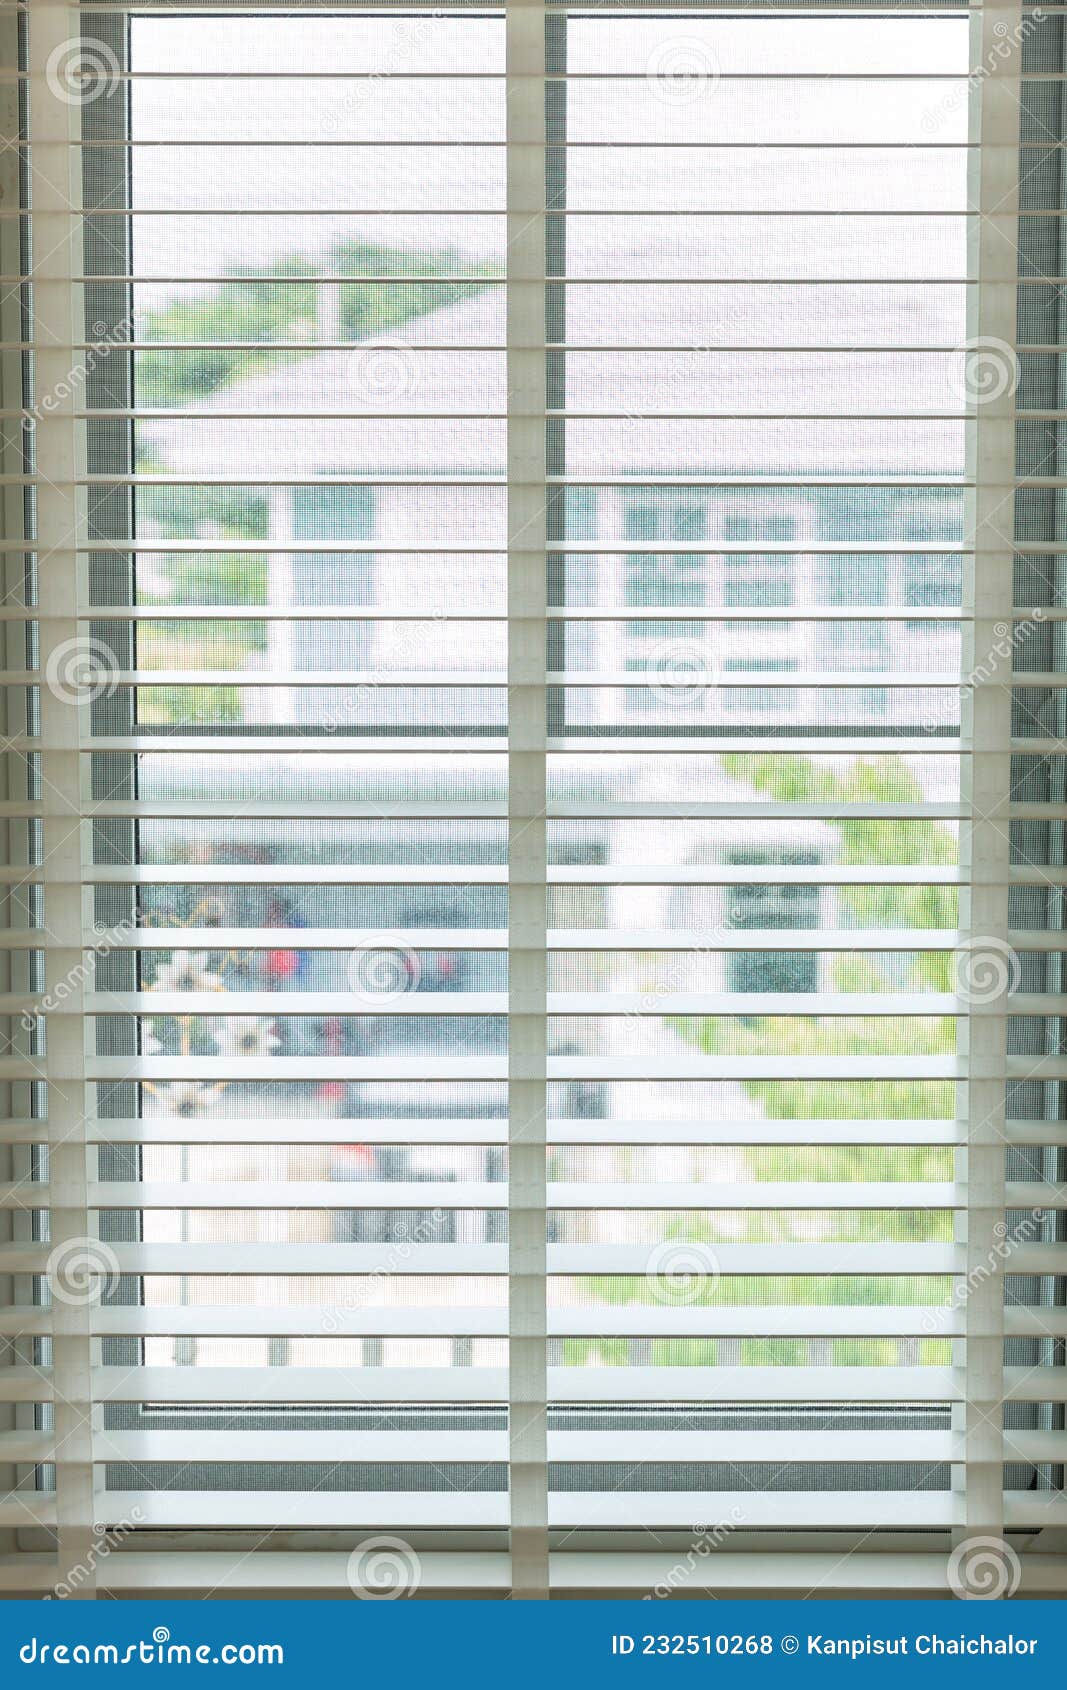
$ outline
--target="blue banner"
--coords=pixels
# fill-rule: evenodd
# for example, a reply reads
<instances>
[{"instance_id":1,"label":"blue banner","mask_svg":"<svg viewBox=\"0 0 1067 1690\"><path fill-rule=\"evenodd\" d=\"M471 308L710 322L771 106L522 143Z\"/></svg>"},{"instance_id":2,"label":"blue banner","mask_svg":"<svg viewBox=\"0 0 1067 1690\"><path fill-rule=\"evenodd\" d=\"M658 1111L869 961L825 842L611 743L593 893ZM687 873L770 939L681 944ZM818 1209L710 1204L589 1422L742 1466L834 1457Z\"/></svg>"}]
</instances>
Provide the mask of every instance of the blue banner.
<instances>
[{"instance_id":1,"label":"blue banner","mask_svg":"<svg viewBox=\"0 0 1067 1690\"><path fill-rule=\"evenodd\" d=\"M158 1686L171 1674L204 1674L225 1684L227 1672L279 1686L302 1684L387 1687L420 1676L434 1690L497 1679L510 1686L575 1687L722 1683L740 1686L915 1684L1003 1685L1009 1671L1017 1685L1031 1669L1046 1682L1063 1668L1066 1601L991 1601L560 1601L548 1603L364 1600L333 1601L12 1601L0 1604L0 1685L23 1687L110 1677L113 1684L150 1674Z\"/></svg>"}]
</instances>

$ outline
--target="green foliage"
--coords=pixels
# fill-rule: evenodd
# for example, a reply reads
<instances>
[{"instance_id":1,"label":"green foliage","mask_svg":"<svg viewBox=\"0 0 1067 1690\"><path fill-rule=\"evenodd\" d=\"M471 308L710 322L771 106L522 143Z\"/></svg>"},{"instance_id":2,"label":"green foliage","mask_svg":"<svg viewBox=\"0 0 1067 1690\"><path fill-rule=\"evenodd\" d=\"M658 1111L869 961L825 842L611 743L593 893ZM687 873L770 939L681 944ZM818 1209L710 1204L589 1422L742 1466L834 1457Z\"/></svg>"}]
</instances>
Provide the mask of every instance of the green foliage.
<instances>
[{"instance_id":1,"label":"green foliage","mask_svg":"<svg viewBox=\"0 0 1067 1690\"><path fill-rule=\"evenodd\" d=\"M267 604L268 568L266 554L218 552L170 554L169 558L167 603L170 598L180 604L234 606L256 606ZM174 622L175 638L180 630L185 637L195 635L197 624L188 622ZM152 603L153 597L150 591L143 594L143 602ZM262 623L240 625L262 629Z\"/></svg>"},{"instance_id":2,"label":"green foliage","mask_svg":"<svg viewBox=\"0 0 1067 1690\"><path fill-rule=\"evenodd\" d=\"M268 499L260 490L238 487L149 485L138 487L138 517L141 525L174 539L195 537L207 530L225 539L268 540L270 523ZM226 554L212 556L212 577L225 566L235 578L242 568L248 569L249 560L234 554L226 565ZM207 588L202 564L194 557L183 562L176 558L173 567L198 570L201 600ZM140 458L138 472L147 476L160 473L161 466L150 458ZM223 590L215 593L218 602L259 602L242 598L226 598Z\"/></svg>"},{"instance_id":3,"label":"green foliage","mask_svg":"<svg viewBox=\"0 0 1067 1690\"><path fill-rule=\"evenodd\" d=\"M911 822L905 831L893 822L833 821L834 808L851 803L918 803L923 796L914 775L900 758L862 758L842 773L806 758L770 754L723 756L726 773L778 802L823 803L839 836L836 860L848 864L949 864L957 860L954 836L935 822ZM687 1040L705 1051L785 1055L942 1054L956 1049L953 1018L766 1017L688 1018L673 1023ZM734 1275L686 1288L686 1301L699 1305L945 1305L951 1294L951 1281L943 1276L829 1276L770 1279ZM947 1210L918 1211L831 1211L825 1215L748 1211L732 1235L751 1242L808 1235L841 1241L949 1240L953 1218ZM957 920L955 890L950 887L862 886L839 889L845 927L953 928ZM855 1112L854 1087L830 1080L752 1081L741 1083L766 1116L784 1122L851 1117ZM866 1146L777 1146L769 1176L779 1180L869 1180L887 1177ZM955 1106L951 1082L895 1080L878 1082L879 1114L898 1119L951 1118ZM951 1154L938 1147L902 1147L895 1152L895 1178L919 1181L951 1179ZM605 1304L661 1303L665 1289L656 1281L618 1276L590 1281L591 1295ZM880 1365L897 1360L894 1341L859 1337L833 1341L831 1353L834 1365ZM800 1365L808 1358L805 1342L752 1340L742 1345L742 1365ZM906 990L949 990L950 962L943 953L922 950L919 941ZM664 1236L720 1241L720 1217L703 1212L674 1215ZM626 1362L618 1340L574 1341L572 1364ZM835 966L835 990L870 989L863 959L842 954ZM714 1365L719 1348L714 1340L685 1340L671 1358L675 1365ZM921 1365L943 1364L948 1357L941 1340L924 1340L919 1351ZM749 1151L750 1180L768 1177L759 1151Z\"/></svg>"},{"instance_id":4,"label":"green foliage","mask_svg":"<svg viewBox=\"0 0 1067 1690\"><path fill-rule=\"evenodd\" d=\"M187 730L194 730L206 727L217 729L238 726L244 718L240 689L231 685L213 687L197 686L161 686L143 685L138 690L138 720L146 724L165 724Z\"/></svg>"},{"instance_id":5,"label":"green foliage","mask_svg":"<svg viewBox=\"0 0 1067 1690\"><path fill-rule=\"evenodd\" d=\"M957 860L954 836L936 821L910 822L906 833L891 819L863 823L862 834L851 825L833 820L833 808L850 803L918 803L923 799L919 783L903 759L881 756L858 759L843 773L802 756L730 754L722 759L728 773L774 800L824 803L840 840L836 860L846 864L900 864L902 860L926 866L949 864ZM731 1048L753 1055L804 1053L808 1055L951 1054L956 1048L954 1021L947 1016L863 1021L765 1016L749 1023L747 1038L731 1040ZM921 948L921 929L954 928L957 921L956 893L950 886L886 886L840 887L839 895L846 926L917 929L917 945L910 978L899 983L902 990L945 992L951 990L951 955ZM847 1118L854 1110L847 1089L827 1080L781 1081L744 1081L746 1092L773 1118L788 1120ZM879 1114L898 1119L950 1118L955 1107L951 1083L919 1080L879 1081ZM864 964L861 958L842 954L835 963L834 990L849 991L864 987ZM704 1019L694 1040L706 1051L718 1050L721 1036L714 1023ZM864 1150L855 1148L856 1177L863 1177ZM916 1179L922 1178L923 1149L914 1150Z\"/></svg>"},{"instance_id":6,"label":"green foliage","mask_svg":"<svg viewBox=\"0 0 1067 1690\"><path fill-rule=\"evenodd\" d=\"M492 280L493 272L447 251L422 252L348 240L334 246L324 263L296 255L248 267L233 268L233 280L201 297L178 297L149 316L144 339L164 343L198 342L253 343L246 351L225 345L185 350L146 352L138 358L136 368L137 404L147 407L177 407L201 401L235 382L309 354L271 349L278 341L315 340L322 281L339 279L342 336L354 341L391 332L422 315L480 292ZM360 276L446 277L458 269L485 275L485 281L358 282ZM257 280L268 271L272 280Z\"/></svg>"},{"instance_id":7,"label":"green foliage","mask_svg":"<svg viewBox=\"0 0 1067 1690\"><path fill-rule=\"evenodd\" d=\"M226 387L273 368L307 359L311 351L278 350L276 342L315 341L323 277L346 279L339 290L342 335L353 341L397 330L421 316L475 294L491 284L493 272L447 251L421 252L356 241L338 242L320 264L296 255L232 271L233 280L194 296L177 297L149 315L141 337L161 347L136 356L135 377L137 404L151 409L200 405ZM203 552L161 554L159 581L146 570L138 583L141 602L236 605L267 603L267 555L225 550L227 540L269 541L270 517L267 495L253 488L145 484L138 489L139 528L174 539L203 539ZM210 623L163 622L140 632L142 667L211 668L221 659ZM173 689L141 689L138 714L145 723L180 725L201 707L218 726L241 721L240 697L234 688L201 700ZM229 624L222 667L241 668L266 645L264 623ZM359 282L359 276L447 276L459 269L486 277L475 281ZM138 471L147 477L161 470L149 453L138 455ZM224 344L181 350L180 342L248 343L243 347ZM272 280L252 280L268 271Z\"/></svg>"},{"instance_id":8,"label":"green foliage","mask_svg":"<svg viewBox=\"0 0 1067 1690\"><path fill-rule=\"evenodd\" d=\"M953 1281L949 1275L806 1276L724 1275L717 1280L709 1278L701 1284L686 1282L685 1306L749 1307L778 1306L826 1307L843 1303L854 1307L913 1306L944 1306L952 1297ZM591 1276L582 1282L583 1299L608 1306L651 1304L661 1306L668 1300L669 1282L638 1275Z\"/></svg>"},{"instance_id":9,"label":"green foliage","mask_svg":"<svg viewBox=\"0 0 1067 1690\"><path fill-rule=\"evenodd\" d=\"M951 1242L953 1215L950 1209L931 1207L899 1209L828 1207L824 1209L797 1208L672 1210L657 1217L659 1241L702 1242L710 1244L757 1243L852 1243ZM669 1295L670 1279L664 1278L664 1296Z\"/></svg>"},{"instance_id":10,"label":"green foliage","mask_svg":"<svg viewBox=\"0 0 1067 1690\"><path fill-rule=\"evenodd\" d=\"M813 1357L814 1342L806 1338L746 1338L736 1342L704 1338L672 1338L647 1342L621 1337L562 1340L561 1366L624 1367L637 1364L654 1367L708 1367L731 1365L746 1367L786 1367L818 1365L841 1367L901 1366L901 1341L895 1338L858 1337L832 1339L818 1345L819 1363ZM950 1365L952 1345L945 1339L925 1339L919 1344L919 1365ZM640 1345L639 1362L633 1353Z\"/></svg>"}]
</instances>

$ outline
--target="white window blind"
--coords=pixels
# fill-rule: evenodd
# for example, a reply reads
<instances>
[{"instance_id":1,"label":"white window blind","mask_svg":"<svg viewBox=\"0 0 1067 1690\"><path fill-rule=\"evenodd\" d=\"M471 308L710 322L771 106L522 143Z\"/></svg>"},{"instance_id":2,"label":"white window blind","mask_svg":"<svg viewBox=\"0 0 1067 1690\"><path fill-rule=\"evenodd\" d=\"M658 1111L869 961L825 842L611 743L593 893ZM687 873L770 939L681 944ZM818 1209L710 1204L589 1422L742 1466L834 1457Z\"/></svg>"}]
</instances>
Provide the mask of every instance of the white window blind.
<instances>
[{"instance_id":1,"label":"white window blind","mask_svg":"<svg viewBox=\"0 0 1067 1690\"><path fill-rule=\"evenodd\" d=\"M1064 8L1006 5L567 5L63 4L3 5L2 356L6 900L0 1281L0 1588L9 1593L608 1595L1054 1593L1063 1586L1065 1352L1064 621L1062 294Z\"/></svg>"}]
</instances>

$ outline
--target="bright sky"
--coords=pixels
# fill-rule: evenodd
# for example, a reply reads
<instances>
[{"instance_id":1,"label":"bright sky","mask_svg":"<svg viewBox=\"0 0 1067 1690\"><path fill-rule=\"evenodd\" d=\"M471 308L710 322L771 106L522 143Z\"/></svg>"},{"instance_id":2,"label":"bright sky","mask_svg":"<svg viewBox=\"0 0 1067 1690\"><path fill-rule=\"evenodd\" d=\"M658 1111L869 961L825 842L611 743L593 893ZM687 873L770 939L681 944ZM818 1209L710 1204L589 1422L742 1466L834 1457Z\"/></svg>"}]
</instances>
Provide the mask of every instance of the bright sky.
<instances>
[{"instance_id":1,"label":"bright sky","mask_svg":"<svg viewBox=\"0 0 1067 1690\"><path fill-rule=\"evenodd\" d=\"M312 147L250 151L198 149L178 161L168 147L134 152L134 203L158 209L263 209L270 225L235 219L196 220L143 222L135 232L141 273L207 273L266 250L313 249L359 229L380 240L387 232L373 211L419 210L434 216L389 221L388 236L400 244L437 243L487 254L500 242L487 220L448 218L441 211L503 207L503 157L499 148L384 148L383 141L502 141L504 134L503 82L403 80L419 73L499 72L504 64L501 20L416 18L153 18L133 21L133 69L213 74L202 82L154 80L133 85L133 134L140 139L316 142L367 139L369 150ZM954 17L789 19L771 14L764 18L602 18L573 23L569 37L570 72L624 73L638 81L571 85L570 140L800 142L908 143L917 150L892 154L584 151L571 155L569 173L570 208L959 210L966 202L966 153L922 145L966 142L967 20ZM716 226L714 243L735 242L731 265L789 258L791 273L857 273L856 228L816 229L810 254L795 223L784 233L788 254L768 252L774 231L762 225L757 242L738 221ZM908 256L912 274L958 274L963 257L960 225L929 224L921 234L886 223L861 235L867 267L876 277ZM669 267L660 228L597 220L598 253L653 243ZM248 72L321 72L339 69L374 73L373 81L255 81ZM897 76L916 71L947 80L826 82L827 75ZM356 217L280 218L277 213L300 208L359 212ZM812 80L740 83L721 78L744 73L798 75ZM692 78L686 86L662 82L663 74Z\"/></svg>"}]
</instances>

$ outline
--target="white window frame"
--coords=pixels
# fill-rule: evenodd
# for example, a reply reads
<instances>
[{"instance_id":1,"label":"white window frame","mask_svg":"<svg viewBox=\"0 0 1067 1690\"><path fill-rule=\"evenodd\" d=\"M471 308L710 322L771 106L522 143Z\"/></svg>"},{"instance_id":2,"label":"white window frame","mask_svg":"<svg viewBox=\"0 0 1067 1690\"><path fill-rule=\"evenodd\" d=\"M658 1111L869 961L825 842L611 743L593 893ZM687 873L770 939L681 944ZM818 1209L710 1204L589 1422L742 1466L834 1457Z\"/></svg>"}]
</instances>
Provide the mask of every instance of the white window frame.
<instances>
[{"instance_id":1,"label":"white window frame","mask_svg":"<svg viewBox=\"0 0 1067 1690\"><path fill-rule=\"evenodd\" d=\"M548 1522L546 1161L549 1058L547 1038L547 603L545 582L547 458L545 37L550 8L541 0L507 0L508 448L510 1125L508 1198L510 1543L508 1553L447 1550L423 1557L424 1589L480 1595L632 1594L657 1588L678 1558L674 1551L551 1547ZM54 1432L14 1424L0 1434L0 1460L21 1474L16 1499L0 1508L0 1532L55 1526L57 1550L49 1562L0 1563L0 1590L42 1594L89 1564L74 1593L203 1593L225 1584L232 1594L337 1590L346 1580L346 1553L125 1552L109 1565L92 1554L101 1431L91 1306L57 1301L30 1329L52 1337L52 1377L12 1368L3 1403L54 1386ZM80 113L48 72L55 53L80 33L85 14L75 5L33 0L28 71L33 178L37 538L40 574L38 670L43 674L79 639L87 611L78 548L85 535L84 438L69 362L87 336L79 317L80 185L75 171ZM961 1386L953 1421L959 1515L951 1534L958 1543L1010 1531L1001 1474L1006 1453L999 1416L1005 1396L1040 1389L1062 1402L1065 1383L1048 1367L1037 1381L1004 1377L1003 1215L1027 1193L1005 1184L1005 1145L1032 1142L1033 1125L1006 1120L1008 986L972 1007L958 1071L957 1151L965 1200L959 1232L969 1290L954 1362ZM91 923L82 849L91 802L84 775L92 742L86 704L40 687L40 799L8 802L6 814L40 816L46 918L44 996L74 978L51 1015L44 1061L21 1054L0 1068L14 1094L40 1078L48 1088L50 1252L92 1235L84 995L91 987ZM1012 619L1011 546L1003 511L1016 482L1014 393L1007 391L976 409L972 430L974 569L965 587L964 765L970 772L962 803L963 926L971 946L1011 949L1007 892L1019 878L1010 861L1011 686L982 662ZM976 340L1014 344L1017 285L1020 57L997 49L1024 34L1022 4L973 4L972 173ZM720 1549L693 1572L683 1594L941 1594L946 1584L945 1556L913 1536L895 1550L847 1555L810 1548ZM18 1294L48 1253L16 1233L0 1249L0 1270L17 1290L3 1333L20 1313ZM1051 1594L1062 1586L1067 1557L1037 1544L1023 1558L1023 1595ZM1011 1270L1063 1274L1065 1246L1028 1246ZM31 1143L41 1124L13 1115L0 1131L3 1147ZM43 1458L55 1463L55 1497L26 1487L26 1472ZM1051 1460L1065 1459L1067 1433L1043 1434ZM1067 1061L1049 1058L1043 1072L1067 1076ZM1038 1335L1018 1310L1011 1331ZM1062 1495L1048 1529L1067 1523ZM1046 1142L1063 1145L1065 1128L1058 1122ZM6 946L26 948L26 935L11 931ZM0 34L9 41L15 16L3 15Z\"/></svg>"}]
</instances>

